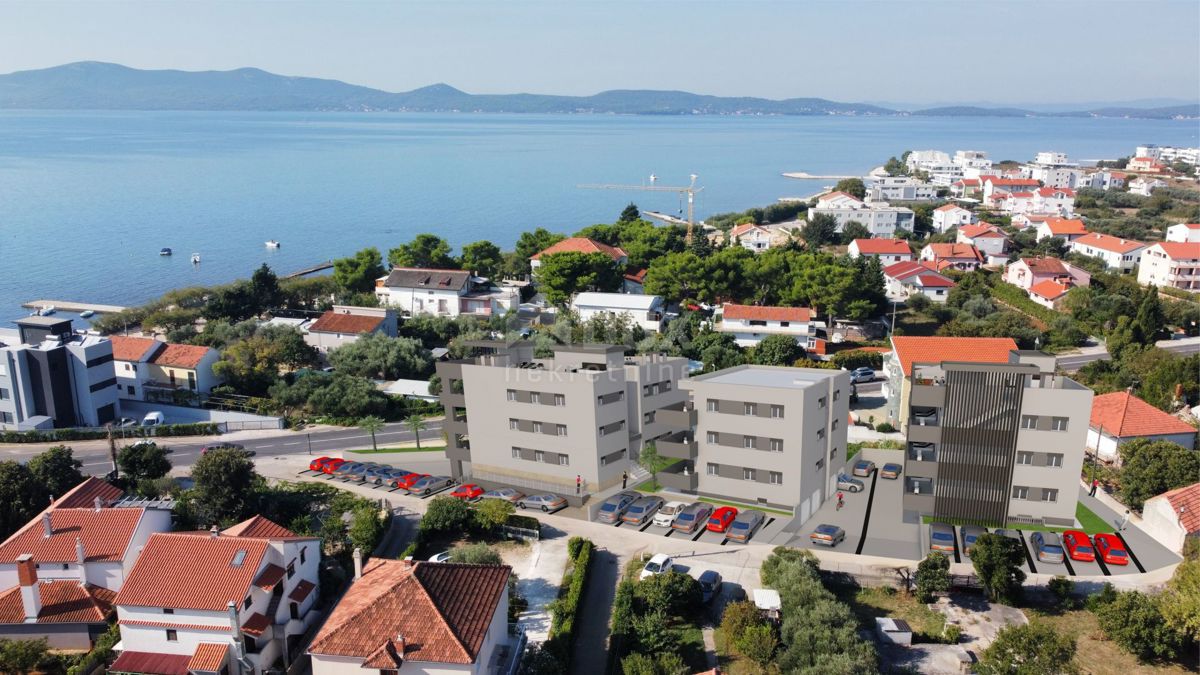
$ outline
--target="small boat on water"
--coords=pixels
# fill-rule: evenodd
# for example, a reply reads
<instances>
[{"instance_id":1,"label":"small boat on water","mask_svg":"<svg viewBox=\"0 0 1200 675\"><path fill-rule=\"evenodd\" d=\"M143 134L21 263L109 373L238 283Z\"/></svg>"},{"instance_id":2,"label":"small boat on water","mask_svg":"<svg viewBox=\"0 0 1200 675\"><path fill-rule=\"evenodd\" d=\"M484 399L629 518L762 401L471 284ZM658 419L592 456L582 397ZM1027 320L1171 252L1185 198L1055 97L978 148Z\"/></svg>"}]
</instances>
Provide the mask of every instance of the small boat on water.
<instances>
[{"instance_id":1,"label":"small boat on water","mask_svg":"<svg viewBox=\"0 0 1200 675\"><path fill-rule=\"evenodd\" d=\"M265 246L269 248L280 248L280 242L276 240L270 240L265 242Z\"/></svg>"},{"instance_id":2,"label":"small boat on water","mask_svg":"<svg viewBox=\"0 0 1200 675\"><path fill-rule=\"evenodd\" d=\"M171 248L167 247L160 248L159 255L162 256L171 256L173 252Z\"/></svg>"},{"instance_id":3,"label":"small boat on water","mask_svg":"<svg viewBox=\"0 0 1200 675\"><path fill-rule=\"evenodd\" d=\"M57 310L55 306L51 305L47 305L38 309L36 313L37 316L49 316L55 314Z\"/></svg>"},{"instance_id":4,"label":"small boat on water","mask_svg":"<svg viewBox=\"0 0 1200 675\"><path fill-rule=\"evenodd\" d=\"M80 317L85 319L90 318L95 315L95 310L84 310L84 311L80 313Z\"/></svg>"},{"instance_id":5,"label":"small boat on water","mask_svg":"<svg viewBox=\"0 0 1200 675\"><path fill-rule=\"evenodd\" d=\"M191 256L191 262L194 264L199 264L201 261L201 257L199 253L193 253Z\"/></svg>"}]
</instances>

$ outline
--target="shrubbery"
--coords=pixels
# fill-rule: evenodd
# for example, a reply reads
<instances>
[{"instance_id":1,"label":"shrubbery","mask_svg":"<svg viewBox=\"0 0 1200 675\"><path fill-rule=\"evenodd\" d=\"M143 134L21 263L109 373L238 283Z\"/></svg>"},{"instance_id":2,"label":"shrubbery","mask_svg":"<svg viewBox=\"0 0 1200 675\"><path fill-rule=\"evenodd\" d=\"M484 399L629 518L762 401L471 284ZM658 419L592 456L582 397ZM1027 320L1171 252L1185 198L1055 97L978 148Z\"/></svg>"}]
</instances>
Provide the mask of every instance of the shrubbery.
<instances>
[{"instance_id":1,"label":"shrubbery","mask_svg":"<svg viewBox=\"0 0 1200 675\"><path fill-rule=\"evenodd\" d=\"M575 638L576 622L587 581L594 544L589 540L573 536L568 542L568 558L570 567L565 576L557 599L550 605L551 623L548 638L541 648L541 659L545 660L549 654L560 672L568 672Z\"/></svg>"},{"instance_id":2,"label":"shrubbery","mask_svg":"<svg viewBox=\"0 0 1200 675\"><path fill-rule=\"evenodd\" d=\"M83 429L65 428L43 431L27 431L23 432L9 431L0 432L0 443L49 443L65 441L106 439L109 431L102 429ZM168 424L155 427L146 435L156 437L172 437L183 436L216 435L220 433L220 424L207 422L206 423ZM120 436L120 430L115 431Z\"/></svg>"}]
</instances>

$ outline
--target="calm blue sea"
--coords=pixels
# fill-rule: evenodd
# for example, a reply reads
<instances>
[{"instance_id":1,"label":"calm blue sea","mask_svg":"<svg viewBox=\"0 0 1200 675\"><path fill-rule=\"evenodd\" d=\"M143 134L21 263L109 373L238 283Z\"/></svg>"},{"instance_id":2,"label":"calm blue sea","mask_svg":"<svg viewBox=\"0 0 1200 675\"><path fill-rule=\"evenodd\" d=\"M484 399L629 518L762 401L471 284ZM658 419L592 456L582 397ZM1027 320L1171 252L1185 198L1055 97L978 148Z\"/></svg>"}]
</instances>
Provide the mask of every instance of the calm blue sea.
<instances>
[{"instance_id":1,"label":"calm blue sea","mask_svg":"<svg viewBox=\"0 0 1200 675\"><path fill-rule=\"evenodd\" d=\"M995 159L1029 159L1039 150L1062 150L1079 159L1116 157L1143 143L1197 145L1196 122L1094 119L767 117L672 117L427 114L151 112L0 112L0 321L24 315L19 303L41 298L123 304L142 302L172 287L223 282L247 274L264 261L283 274L372 244L385 251L419 232L435 232L457 245L485 238L507 247L522 230L540 226L566 232L597 222L611 222L629 200L644 208L677 213L680 205L675 195L581 190L579 183L641 183L653 172L662 184L686 184L690 173L700 174L697 216L767 204L783 196L809 196L828 181L804 182L781 177L786 170L825 174L862 173L909 148L983 149ZM267 251L263 241L280 240L283 248ZM187 258L200 252L204 262L194 267ZM174 248L173 258L159 257L161 247Z\"/></svg>"}]
</instances>

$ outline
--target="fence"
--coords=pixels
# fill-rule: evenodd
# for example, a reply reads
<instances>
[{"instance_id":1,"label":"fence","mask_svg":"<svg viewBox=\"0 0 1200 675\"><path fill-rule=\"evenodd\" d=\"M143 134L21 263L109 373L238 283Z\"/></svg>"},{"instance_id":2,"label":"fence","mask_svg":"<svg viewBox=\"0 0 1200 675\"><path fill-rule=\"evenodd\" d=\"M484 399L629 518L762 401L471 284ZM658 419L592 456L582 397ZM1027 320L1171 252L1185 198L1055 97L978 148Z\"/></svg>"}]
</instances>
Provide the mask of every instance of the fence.
<instances>
[{"instance_id":1,"label":"fence","mask_svg":"<svg viewBox=\"0 0 1200 675\"><path fill-rule=\"evenodd\" d=\"M568 482L558 482L533 480L510 475L472 469L470 473L464 474L462 482L469 482L473 479L492 482L542 492L548 492L563 495L575 495L575 484ZM589 496L591 492L585 482L580 496Z\"/></svg>"},{"instance_id":2,"label":"fence","mask_svg":"<svg viewBox=\"0 0 1200 675\"><path fill-rule=\"evenodd\" d=\"M276 419L252 421L234 421L218 422L217 425L222 433L226 433L234 431L255 430L275 430L284 428L284 421L281 417Z\"/></svg>"},{"instance_id":3,"label":"fence","mask_svg":"<svg viewBox=\"0 0 1200 675\"><path fill-rule=\"evenodd\" d=\"M540 531L535 529L522 528L508 525L501 526L502 533L508 538L524 541L535 541L540 539Z\"/></svg>"}]
</instances>

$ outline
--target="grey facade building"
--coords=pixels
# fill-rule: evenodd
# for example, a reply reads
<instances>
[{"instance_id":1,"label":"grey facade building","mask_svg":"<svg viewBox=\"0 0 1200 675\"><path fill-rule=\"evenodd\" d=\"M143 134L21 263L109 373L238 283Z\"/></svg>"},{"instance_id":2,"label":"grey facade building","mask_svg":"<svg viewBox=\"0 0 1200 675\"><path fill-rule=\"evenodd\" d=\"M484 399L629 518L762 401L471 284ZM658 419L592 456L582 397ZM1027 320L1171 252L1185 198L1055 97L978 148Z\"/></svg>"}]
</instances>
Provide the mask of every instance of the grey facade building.
<instances>
[{"instance_id":1,"label":"grey facade building","mask_svg":"<svg viewBox=\"0 0 1200 675\"><path fill-rule=\"evenodd\" d=\"M467 343L477 354L475 358L437 363L436 368L442 382L441 400L445 409L446 452L454 479L470 478L573 495L578 476L586 492L596 492L620 483L623 473L632 469L632 463L645 443L675 432L670 415L660 416L660 411L682 405L688 395L676 385L687 373L687 360L657 355L626 357L622 346L596 345L570 345L556 348L552 358L534 358L534 345L527 341L505 342L482 341Z\"/></svg>"},{"instance_id":2,"label":"grey facade building","mask_svg":"<svg viewBox=\"0 0 1200 675\"><path fill-rule=\"evenodd\" d=\"M684 411L690 414L693 431L675 434L657 444L660 454L688 459L679 471L689 470L684 486L668 482L676 478L668 474L663 482L702 495L791 510L806 521L836 489L836 478L845 466L850 386L849 375L846 371L745 365L691 378L680 384L691 393L691 402Z\"/></svg>"},{"instance_id":3,"label":"grey facade building","mask_svg":"<svg viewBox=\"0 0 1200 675\"><path fill-rule=\"evenodd\" d=\"M115 420L118 412L118 390L111 342L99 336L74 333L70 319L34 316L17 320L17 331L0 336L0 430L25 430L86 426L97 427Z\"/></svg>"},{"instance_id":4,"label":"grey facade building","mask_svg":"<svg viewBox=\"0 0 1200 675\"><path fill-rule=\"evenodd\" d=\"M1039 351L1011 351L1007 363L914 363L909 401L903 503L904 510L940 518L1000 525L1010 522L1074 525L1078 486L1091 410L1093 391L1066 377L1054 374L1055 358Z\"/></svg>"}]
</instances>

